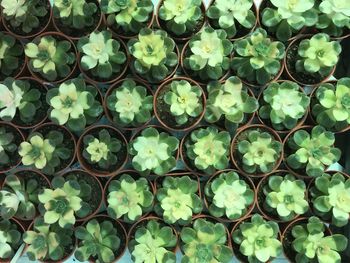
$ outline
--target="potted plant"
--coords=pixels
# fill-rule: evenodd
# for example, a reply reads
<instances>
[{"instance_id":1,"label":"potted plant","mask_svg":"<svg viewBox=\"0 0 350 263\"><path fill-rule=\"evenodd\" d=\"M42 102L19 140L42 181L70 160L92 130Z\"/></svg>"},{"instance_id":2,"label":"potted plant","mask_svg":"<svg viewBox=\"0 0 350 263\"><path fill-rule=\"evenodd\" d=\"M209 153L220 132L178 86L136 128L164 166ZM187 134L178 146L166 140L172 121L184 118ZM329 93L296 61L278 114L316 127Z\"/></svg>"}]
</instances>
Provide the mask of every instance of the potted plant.
<instances>
[{"instance_id":1,"label":"potted plant","mask_svg":"<svg viewBox=\"0 0 350 263\"><path fill-rule=\"evenodd\" d=\"M149 127L138 132L131 140L129 144L128 152L132 157L132 164L133 168L139 172L144 175L149 175L151 172L157 175L162 175L168 172L176 166L176 158L177 160L179 142L177 138L162 130L156 127Z\"/></svg>"},{"instance_id":2,"label":"potted plant","mask_svg":"<svg viewBox=\"0 0 350 263\"><path fill-rule=\"evenodd\" d=\"M22 133L16 127L9 123L0 122L0 172L6 172L19 165L21 161L21 158L18 152L18 148L20 144L24 141L24 137Z\"/></svg>"},{"instance_id":3,"label":"potted plant","mask_svg":"<svg viewBox=\"0 0 350 263\"><path fill-rule=\"evenodd\" d=\"M0 235L1 239L0 244L1 248L0 253L0 261L3 262L10 262L13 258L18 248L19 248L23 241L22 239L22 235L24 231L23 227L16 221L13 220L1 219L0 224Z\"/></svg>"},{"instance_id":4,"label":"potted plant","mask_svg":"<svg viewBox=\"0 0 350 263\"><path fill-rule=\"evenodd\" d=\"M124 79L119 81L107 90L105 97L105 112L109 121L122 128L130 129L139 127L144 125L151 120L153 111L153 92L149 86L141 82L131 79Z\"/></svg>"},{"instance_id":5,"label":"potted plant","mask_svg":"<svg viewBox=\"0 0 350 263\"><path fill-rule=\"evenodd\" d=\"M289 134L284 141L284 157L286 161L287 168L299 174L315 177L322 175L326 168L340 159L341 155L340 149L334 147L335 138L333 133L325 130L325 128L321 126L316 126L312 128L307 126L304 126L299 129Z\"/></svg>"},{"instance_id":6,"label":"potted plant","mask_svg":"<svg viewBox=\"0 0 350 263\"><path fill-rule=\"evenodd\" d=\"M53 23L57 31L59 31L63 33L72 39L77 40L81 37L87 35L99 27L102 21L102 17L99 4L97 0L81 0L77 1L55 0L53 3Z\"/></svg>"},{"instance_id":7,"label":"potted plant","mask_svg":"<svg viewBox=\"0 0 350 263\"><path fill-rule=\"evenodd\" d=\"M183 0L179 1L173 0L163 0L158 3L157 13L156 17L158 26L166 31L176 39L180 41L182 40L186 40L192 35L196 33L201 29L205 22L205 8L202 0Z\"/></svg>"},{"instance_id":8,"label":"potted plant","mask_svg":"<svg viewBox=\"0 0 350 263\"><path fill-rule=\"evenodd\" d=\"M236 256L242 261L251 263L254 262L269 262L281 254L282 250L282 245L280 239L279 231L279 227L277 223L273 221L269 221L265 220L260 214L255 214L249 218L244 219L236 224L232 232L233 246L233 250Z\"/></svg>"},{"instance_id":9,"label":"potted plant","mask_svg":"<svg viewBox=\"0 0 350 263\"><path fill-rule=\"evenodd\" d=\"M239 174L233 170L223 170L216 173L206 182L204 189L205 197L204 201L211 215L219 219L230 222L238 220L243 217L244 217L252 211L254 207L256 195L255 191L255 187L253 183L249 178Z\"/></svg>"},{"instance_id":10,"label":"potted plant","mask_svg":"<svg viewBox=\"0 0 350 263\"><path fill-rule=\"evenodd\" d=\"M232 40L240 38L245 36L253 30L257 23L257 10L253 0L246 0L242 1L232 0L228 1L224 0L215 0L211 1L206 13L208 20L210 26L216 29L222 29L226 31L228 38Z\"/></svg>"},{"instance_id":11,"label":"potted plant","mask_svg":"<svg viewBox=\"0 0 350 263\"><path fill-rule=\"evenodd\" d=\"M329 172L321 174L323 176L318 177L312 182L310 183L309 192L309 197L312 204L313 212L323 220L329 222L338 227L342 227L348 223L350 215L350 180L348 176L339 172Z\"/></svg>"},{"instance_id":12,"label":"potted plant","mask_svg":"<svg viewBox=\"0 0 350 263\"><path fill-rule=\"evenodd\" d=\"M78 246L74 254L76 259L82 262L89 260L95 262L111 263L117 261L123 254L125 250L127 241L126 233L124 227L118 222L106 216L97 216L99 217L94 217L85 222L84 226L78 226L75 230L75 235L78 241Z\"/></svg>"},{"instance_id":13,"label":"potted plant","mask_svg":"<svg viewBox=\"0 0 350 263\"><path fill-rule=\"evenodd\" d=\"M310 98L306 94L303 89L300 88L298 84L291 81L279 81L270 83L263 91L260 96L260 103L259 116L262 122L266 124L270 124L276 131L283 131L290 130L298 126L300 126L307 116L308 109L310 102Z\"/></svg>"},{"instance_id":14,"label":"potted plant","mask_svg":"<svg viewBox=\"0 0 350 263\"><path fill-rule=\"evenodd\" d=\"M229 150L227 146L230 142L231 138L229 133L226 131L220 131L214 127L210 126L208 127L201 127L189 133L182 139L181 144L181 148L180 152L183 160L188 169L192 170L198 170L207 174L211 174L218 170L222 170L227 168L229 164Z\"/></svg>"},{"instance_id":15,"label":"potted plant","mask_svg":"<svg viewBox=\"0 0 350 263\"><path fill-rule=\"evenodd\" d=\"M116 129L110 126L98 125L89 128L79 137L77 154L79 162L84 169L97 176L107 176L115 174L118 170L122 168L126 162L128 157L127 152L127 143L125 137Z\"/></svg>"},{"instance_id":16,"label":"potted plant","mask_svg":"<svg viewBox=\"0 0 350 263\"><path fill-rule=\"evenodd\" d=\"M20 37L26 37L30 38L43 32L47 27L51 19L51 8L50 1L44 0L32 0L28 1L16 0L2 0L0 5L2 10L2 20L6 30Z\"/></svg>"},{"instance_id":17,"label":"potted plant","mask_svg":"<svg viewBox=\"0 0 350 263\"><path fill-rule=\"evenodd\" d=\"M47 32L37 37L31 42L30 42L25 45L25 55L29 58L28 63L29 69L33 75L44 81L57 82L63 81L71 75L76 66L76 50L74 44L67 38L56 32Z\"/></svg>"},{"instance_id":18,"label":"potted plant","mask_svg":"<svg viewBox=\"0 0 350 263\"><path fill-rule=\"evenodd\" d=\"M307 1L297 0L292 3L288 0L281 1L275 0L270 0L265 2L260 6L261 18L261 22L264 27L270 35L274 36L281 41L286 42L296 35L300 33L307 27L313 27L317 23L319 18L318 15L317 5L315 0L305 0Z\"/></svg>"},{"instance_id":19,"label":"potted plant","mask_svg":"<svg viewBox=\"0 0 350 263\"><path fill-rule=\"evenodd\" d=\"M336 41L331 41L329 35L323 33L319 33L312 36L305 36L298 38L291 42L287 49L284 61L288 77L302 85L315 85L328 79L334 71L342 49L340 43Z\"/></svg>"},{"instance_id":20,"label":"potted plant","mask_svg":"<svg viewBox=\"0 0 350 263\"><path fill-rule=\"evenodd\" d=\"M152 210L154 197L152 183L145 178L140 177L135 171L128 171L114 176L107 182L105 189L105 195L108 215L115 219L121 219L125 222L131 223L136 221L143 216Z\"/></svg>"},{"instance_id":21,"label":"potted plant","mask_svg":"<svg viewBox=\"0 0 350 263\"><path fill-rule=\"evenodd\" d=\"M94 31L88 36L80 38L77 47L81 57L78 60L80 68L84 75L91 81L105 83L110 83L120 78L125 72L128 64L125 44L122 41L112 37L112 33L105 30L103 31Z\"/></svg>"},{"instance_id":22,"label":"potted plant","mask_svg":"<svg viewBox=\"0 0 350 263\"><path fill-rule=\"evenodd\" d=\"M0 77L1 79L5 79L7 77L13 77L17 78L21 75L24 69L26 62L23 45L19 40L9 34L2 32L0 32Z\"/></svg>"},{"instance_id":23,"label":"potted plant","mask_svg":"<svg viewBox=\"0 0 350 263\"><path fill-rule=\"evenodd\" d=\"M178 49L173 39L170 38L164 30L152 30L148 28L143 28L139 33L137 38L134 38L128 41L128 49L132 58L131 63L131 69L142 79L152 83L158 83L170 77L175 74L178 64Z\"/></svg>"},{"instance_id":24,"label":"potted plant","mask_svg":"<svg viewBox=\"0 0 350 263\"><path fill-rule=\"evenodd\" d=\"M110 0L101 0L100 4L102 13L106 15L106 22L109 28L114 32L124 38L129 38L135 36L140 32L142 28L147 27L151 27L153 20L153 10L154 6L151 0L144 0L136 1L128 0L124 1Z\"/></svg>"},{"instance_id":25,"label":"potted plant","mask_svg":"<svg viewBox=\"0 0 350 263\"><path fill-rule=\"evenodd\" d=\"M92 124L99 118L103 111L101 103L102 101L102 96L98 88L85 82L85 80L81 78L76 78L65 81L56 88L50 88L47 94L46 99L47 103L50 105L49 118L55 123L59 125L65 125L70 130L74 132L82 132L86 126Z\"/></svg>"},{"instance_id":26,"label":"potted plant","mask_svg":"<svg viewBox=\"0 0 350 263\"><path fill-rule=\"evenodd\" d=\"M261 176L274 170L279 166L282 158L282 151L283 149L281 140L277 134L266 126L260 125L252 125L244 128L237 133L232 141L231 154L231 159L241 173L256 176Z\"/></svg>"},{"instance_id":27,"label":"potted plant","mask_svg":"<svg viewBox=\"0 0 350 263\"><path fill-rule=\"evenodd\" d=\"M156 185L156 195L157 201L154 209L158 216L161 216L166 223L171 224L177 224L184 225L190 223L193 215L198 214L202 211L202 203L201 199L199 181L196 176L180 175L178 176L166 176L157 178Z\"/></svg>"},{"instance_id":28,"label":"potted plant","mask_svg":"<svg viewBox=\"0 0 350 263\"><path fill-rule=\"evenodd\" d=\"M50 183L46 177L42 174L36 171L32 170L22 170L12 174L8 174L5 178L0 191L0 208L1 206L0 214L3 219L9 219L13 217L23 221L28 220L32 220L36 217L38 213L37 208L39 204L38 196L43 189L50 187Z\"/></svg>"},{"instance_id":29,"label":"potted plant","mask_svg":"<svg viewBox=\"0 0 350 263\"><path fill-rule=\"evenodd\" d=\"M340 234L332 234L327 226L317 217L297 219L288 225L283 234L283 245L285 254L289 260L297 263L308 262L335 263L341 261L340 251L344 251L346 249L348 241L346 237Z\"/></svg>"},{"instance_id":30,"label":"potted plant","mask_svg":"<svg viewBox=\"0 0 350 263\"><path fill-rule=\"evenodd\" d=\"M191 263L200 262L218 262L227 263L231 261L233 256L226 227L222 224L210 218L198 218L193 220L192 226L183 227L180 234L181 242L180 247L184 255L181 262L183 263L187 262Z\"/></svg>"},{"instance_id":31,"label":"potted plant","mask_svg":"<svg viewBox=\"0 0 350 263\"><path fill-rule=\"evenodd\" d=\"M283 69L283 65L282 61L285 54L285 47L283 43L278 41L274 41L270 38L268 36L265 30L261 28L258 28L248 36L233 43L233 47L235 54L234 58L232 59L231 66L235 74L250 85L257 86L263 86L279 77Z\"/></svg>"},{"instance_id":32,"label":"potted plant","mask_svg":"<svg viewBox=\"0 0 350 263\"><path fill-rule=\"evenodd\" d=\"M149 217L139 221L134 225L133 225L130 231L128 236L129 244L128 246L133 262L161 262L176 263L176 257L175 252L178 240L177 234L174 228L169 225L165 224L161 219L154 217Z\"/></svg>"},{"instance_id":33,"label":"potted plant","mask_svg":"<svg viewBox=\"0 0 350 263\"><path fill-rule=\"evenodd\" d=\"M350 104L347 102L350 97L350 78L341 78L335 83L323 83L315 90L311 96L311 114L315 121L327 129L333 131L343 131L347 129L350 125Z\"/></svg>"},{"instance_id":34,"label":"potted plant","mask_svg":"<svg viewBox=\"0 0 350 263\"><path fill-rule=\"evenodd\" d=\"M169 129L178 130L187 130L199 123L204 114L205 104L205 95L200 85L190 79L181 77L179 78L173 78L162 83L157 90L154 97L154 112L156 117L161 124Z\"/></svg>"},{"instance_id":35,"label":"potted plant","mask_svg":"<svg viewBox=\"0 0 350 263\"><path fill-rule=\"evenodd\" d=\"M221 127L224 127L231 132L237 129L240 125L249 123L252 120L254 113L259 107L258 102L251 90L245 85L242 82L238 77L232 76L227 79L224 83L217 81L210 82L207 86L208 98L206 104L206 109L204 117L207 122L216 124Z\"/></svg>"},{"instance_id":36,"label":"potted plant","mask_svg":"<svg viewBox=\"0 0 350 263\"><path fill-rule=\"evenodd\" d=\"M309 206L306 195L306 186L304 181L300 179L297 179L291 174L286 171L277 171L269 175L260 181L258 187L258 200L257 204L261 213L272 220L285 222L290 221L301 215L306 213L309 209Z\"/></svg>"},{"instance_id":37,"label":"potted plant","mask_svg":"<svg viewBox=\"0 0 350 263\"><path fill-rule=\"evenodd\" d=\"M194 35L185 45L182 51L181 58L181 65L185 73L188 77L198 79L201 83L213 80L218 80L228 73L231 58L231 54L233 46L231 42L227 38L227 33L223 30L215 30L210 27L204 27L201 31Z\"/></svg>"},{"instance_id":38,"label":"potted plant","mask_svg":"<svg viewBox=\"0 0 350 263\"><path fill-rule=\"evenodd\" d=\"M24 232L23 240L27 245L25 252L29 259L29 260L34 261L39 260L45 262L62 262L66 259L70 257L74 250L76 241L74 237L74 231L70 228L62 228L57 224L51 224L45 223L43 217L37 217L30 226L28 230Z\"/></svg>"}]
</instances>

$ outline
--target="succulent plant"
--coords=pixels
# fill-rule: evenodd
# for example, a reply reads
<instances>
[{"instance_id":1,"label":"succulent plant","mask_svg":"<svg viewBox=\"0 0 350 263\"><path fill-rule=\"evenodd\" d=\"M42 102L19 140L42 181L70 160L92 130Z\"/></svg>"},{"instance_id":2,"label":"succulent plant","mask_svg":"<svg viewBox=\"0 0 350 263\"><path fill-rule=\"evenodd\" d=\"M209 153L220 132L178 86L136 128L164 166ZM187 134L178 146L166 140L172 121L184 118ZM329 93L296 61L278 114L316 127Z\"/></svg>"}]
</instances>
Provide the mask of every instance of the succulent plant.
<instances>
[{"instance_id":1,"label":"succulent plant","mask_svg":"<svg viewBox=\"0 0 350 263\"><path fill-rule=\"evenodd\" d=\"M21 244L22 240L22 234L18 228L16 224L9 220L3 219L0 222L0 259L3 260L11 260L13 257L16 251Z\"/></svg>"},{"instance_id":2,"label":"succulent plant","mask_svg":"<svg viewBox=\"0 0 350 263\"><path fill-rule=\"evenodd\" d=\"M237 75L239 77L247 81L252 84L265 85L277 76L282 67L282 60L285 54L285 47L283 43L278 41L272 41L268 36L264 29L258 28L248 36L240 40L238 40L232 45L235 52L235 55L231 63L231 67Z\"/></svg>"},{"instance_id":3,"label":"succulent plant","mask_svg":"<svg viewBox=\"0 0 350 263\"><path fill-rule=\"evenodd\" d=\"M180 177L165 177L162 182L160 187L157 191L156 195L158 202L156 203L155 210L158 215L163 217L165 222L171 224L177 223L181 224L185 224L190 222L194 214L199 214L202 210L202 202L198 194L199 189L198 186L198 182L194 179L192 179L188 176L184 176Z\"/></svg>"},{"instance_id":4,"label":"succulent plant","mask_svg":"<svg viewBox=\"0 0 350 263\"><path fill-rule=\"evenodd\" d=\"M306 175L314 177L322 175L326 167L338 161L341 156L341 150L333 146L335 138L333 133L325 130L322 126L316 126L312 128L311 133L303 129L298 130L291 135L286 144L291 151L291 153L286 155L286 162L293 170L305 170Z\"/></svg>"},{"instance_id":5,"label":"succulent plant","mask_svg":"<svg viewBox=\"0 0 350 263\"><path fill-rule=\"evenodd\" d=\"M267 120L271 122L273 128L277 130L290 130L294 128L298 123L307 113L310 102L310 98L300 89L299 85L293 82L289 81L285 81L281 83L275 82L270 84L264 89L262 99L262 105L259 110L259 116L263 119Z\"/></svg>"},{"instance_id":6,"label":"succulent plant","mask_svg":"<svg viewBox=\"0 0 350 263\"><path fill-rule=\"evenodd\" d=\"M10 131L4 127L0 127L0 168L6 167L10 165L10 157L15 154L18 148L15 141L15 135Z\"/></svg>"},{"instance_id":7,"label":"succulent plant","mask_svg":"<svg viewBox=\"0 0 350 263\"><path fill-rule=\"evenodd\" d=\"M148 174L152 172L158 175L162 175L168 172L176 166L176 162L175 155L177 151L179 145L179 141L176 137L172 136L165 132L159 132L156 128L150 127L143 130L140 135L130 142L129 147L129 153L133 156L132 160L132 164L135 169L143 174Z\"/></svg>"},{"instance_id":8,"label":"succulent plant","mask_svg":"<svg viewBox=\"0 0 350 263\"><path fill-rule=\"evenodd\" d=\"M192 227L183 227L180 234L181 239L182 243L181 248L184 253L181 263L194 263L199 262L203 263L216 262L227 263L232 260L232 250L227 244L228 241L225 226L221 223L214 223L202 218L197 218L199 219L194 220Z\"/></svg>"},{"instance_id":9,"label":"succulent plant","mask_svg":"<svg viewBox=\"0 0 350 263\"><path fill-rule=\"evenodd\" d=\"M208 201L209 208L209 212L212 216L217 217L221 217L226 216L230 220L235 220L243 216L247 213L249 208L254 202L255 195L253 190L249 184L239 176L239 174L234 171L229 171L227 172L222 172L217 176L213 178L213 180L208 182L205 187L205 194Z\"/></svg>"},{"instance_id":10,"label":"succulent plant","mask_svg":"<svg viewBox=\"0 0 350 263\"><path fill-rule=\"evenodd\" d=\"M112 180L109 184L108 188L107 205L108 205L107 210L108 214L113 218L117 219L122 218L127 221L133 222L137 220L145 213L151 210L153 203L154 196L153 195L152 190L148 182L145 178L133 179L130 175L125 173L116 179Z\"/></svg>"},{"instance_id":11,"label":"succulent plant","mask_svg":"<svg viewBox=\"0 0 350 263\"><path fill-rule=\"evenodd\" d=\"M18 70L21 66L21 59L23 59L24 55L24 51L22 45L13 37L11 35L0 32L0 76L14 76L17 72Z\"/></svg>"},{"instance_id":12,"label":"succulent plant","mask_svg":"<svg viewBox=\"0 0 350 263\"><path fill-rule=\"evenodd\" d=\"M254 214L249 221L247 220L239 224L237 228L232 234L233 241L239 246L239 251L245 256L246 256L249 263L258 262L266 262L276 257L281 254L282 249L282 245L279 239L279 228L277 223L273 221L266 221L262 216L258 214Z\"/></svg>"}]
</instances>

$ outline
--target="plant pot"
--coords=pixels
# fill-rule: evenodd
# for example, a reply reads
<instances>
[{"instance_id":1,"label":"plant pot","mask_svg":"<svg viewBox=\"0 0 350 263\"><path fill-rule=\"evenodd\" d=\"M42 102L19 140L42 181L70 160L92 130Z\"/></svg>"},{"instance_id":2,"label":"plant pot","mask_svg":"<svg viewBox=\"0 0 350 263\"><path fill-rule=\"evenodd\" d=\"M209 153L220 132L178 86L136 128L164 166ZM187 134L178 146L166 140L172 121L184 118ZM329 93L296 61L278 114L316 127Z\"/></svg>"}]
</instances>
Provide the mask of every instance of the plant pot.
<instances>
[{"instance_id":1,"label":"plant pot","mask_svg":"<svg viewBox=\"0 0 350 263\"><path fill-rule=\"evenodd\" d=\"M12 124L7 122L0 121L0 128L5 128L7 133L8 132L12 132L14 136L14 142L17 146L17 150L15 150L13 154L8 154L9 156L10 164L4 165L0 165L0 174L3 173L7 172L16 167L21 163L21 158L18 153L18 148L23 141L25 140L25 138L22 132L16 127Z\"/></svg>"},{"instance_id":2,"label":"plant pot","mask_svg":"<svg viewBox=\"0 0 350 263\"><path fill-rule=\"evenodd\" d=\"M83 133L79 138L77 145L77 157L79 162L83 169L89 172L89 173L98 177L104 177L111 176L117 174L119 170L123 168L127 162L128 158L127 147L127 142L123 134L117 129L111 126L105 125L96 125L88 128ZM83 139L86 135L90 134L96 136L97 136L99 131L105 129L112 133L112 138L114 137L118 138L121 142L122 146L121 150L117 154L117 160L119 160L116 165L108 170L103 170L98 168L97 165L88 163L88 162L83 156L84 144Z\"/></svg>"},{"instance_id":3,"label":"plant pot","mask_svg":"<svg viewBox=\"0 0 350 263\"><path fill-rule=\"evenodd\" d=\"M158 27L163 29L165 31L177 42L184 42L190 39L191 37L202 29L206 22L206 11L204 2L202 0L200 8L202 13L202 18L198 23L194 31L190 32L185 32L184 34L178 35L172 32L168 29L167 30L166 23L168 21L162 20L159 16L159 10L160 8L163 4L164 0L160 0L158 3L156 10L155 15L156 22Z\"/></svg>"},{"instance_id":4,"label":"plant pot","mask_svg":"<svg viewBox=\"0 0 350 263\"><path fill-rule=\"evenodd\" d=\"M158 88L154 96L153 104L154 106L154 114L161 125L172 131L187 131L192 129L199 124L203 117L205 112L206 100L205 93L199 84L192 80L186 77L175 77L163 82ZM203 109L200 115L196 117L189 117L188 122L182 125L178 125L175 120L174 116L170 113L170 105L167 105L164 101L164 97L166 92L170 90L170 84L174 81L180 81L183 80L188 81L192 85L197 86L201 90L202 96L201 94L202 105Z\"/></svg>"}]
</instances>

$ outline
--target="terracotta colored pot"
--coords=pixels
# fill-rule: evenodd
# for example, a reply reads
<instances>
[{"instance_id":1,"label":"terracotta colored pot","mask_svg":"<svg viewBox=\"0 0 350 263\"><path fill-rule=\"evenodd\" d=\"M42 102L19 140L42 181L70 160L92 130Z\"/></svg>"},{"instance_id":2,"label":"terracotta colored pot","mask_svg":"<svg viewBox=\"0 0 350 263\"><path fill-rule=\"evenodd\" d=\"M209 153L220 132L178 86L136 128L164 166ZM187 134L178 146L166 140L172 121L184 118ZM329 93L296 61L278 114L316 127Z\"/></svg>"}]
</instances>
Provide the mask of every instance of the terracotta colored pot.
<instances>
[{"instance_id":1,"label":"terracotta colored pot","mask_svg":"<svg viewBox=\"0 0 350 263\"><path fill-rule=\"evenodd\" d=\"M122 133L117 129L111 126L105 125L94 125L96 126L91 126L84 131L84 132L79 138L77 145L77 157L80 164L83 168L84 169L88 171L89 173L98 177L104 177L111 176L116 174L124 167L127 162L128 158L127 143L127 141ZM82 154L84 149L84 145L83 138L87 135L92 133L96 131L97 131L104 129L108 129L110 133L111 131L116 135L110 137L114 137L116 136L121 141L122 145L125 149L125 155L119 167L115 168L115 170L107 171L100 170L93 168L93 165L88 163L85 159Z\"/></svg>"}]
</instances>

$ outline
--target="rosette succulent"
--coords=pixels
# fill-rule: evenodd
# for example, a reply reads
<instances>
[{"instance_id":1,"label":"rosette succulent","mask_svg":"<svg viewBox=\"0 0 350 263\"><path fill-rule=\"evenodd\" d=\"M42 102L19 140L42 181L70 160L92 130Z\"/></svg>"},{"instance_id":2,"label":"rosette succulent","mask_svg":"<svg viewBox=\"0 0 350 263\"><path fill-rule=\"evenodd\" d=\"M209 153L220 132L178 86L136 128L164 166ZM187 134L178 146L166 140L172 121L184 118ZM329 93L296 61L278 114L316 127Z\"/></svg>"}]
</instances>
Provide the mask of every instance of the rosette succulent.
<instances>
[{"instance_id":1,"label":"rosette succulent","mask_svg":"<svg viewBox=\"0 0 350 263\"><path fill-rule=\"evenodd\" d=\"M7 260L11 260L14 256L17 249L18 249L22 242L22 234L15 223L9 220L3 219L0 222L0 260L4 261Z\"/></svg>"},{"instance_id":2,"label":"rosette succulent","mask_svg":"<svg viewBox=\"0 0 350 263\"><path fill-rule=\"evenodd\" d=\"M333 133L325 130L322 126L315 126L311 131L311 133L303 129L298 130L291 135L286 144L289 149L286 153L286 161L289 167L295 170L301 170L306 172L306 175L314 177L321 176L326 168L326 167L340 160L341 154L340 149L334 147L335 138Z\"/></svg>"},{"instance_id":3,"label":"rosette succulent","mask_svg":"<svg viewBox=\"0 0 350 263\"><path fill-rule=\"evenodd\" d=\"M156 128L150 127L143 130L140 135L139 135L132 140L129 145L129 152L132 156L132 164L135 169L143 174L149 175L151 171L152 172L158 175L162 175L168 172L176 166L176 161L175 156L179 145L179 141L176 137L172 136L165 132L159 132Z\"/></svg>"},{"instance_id":4,"label":"rosette succulent","mask_svg":"<svg viewBox=\"0 0 350 263\"><path fill-rule=\"evenodd\" d=\"M0 75L1 79L8 76L15 76L18 72L21 67L21 63L24 61L24 51L23 47L20 42L19 42L11 35L0 32Z\"/></svg>"},{"instance_id":5,"label":"rosette succulent","mask_svg":"<svg viewBox=\"0 0 350 263\"><path fill-rule=\"evenodd\" d=\"M171 224L177 223L182 224L186 224L190 222L194 214L199 214L202 210L202 202L198 194L199 190L198 186L198 182L196 179L192 179L188 176L176 177L170 177L166 176L163 180L160 187L157 191L156 197L158 202L156 203L155 210L158 215L163 217L165 222Z\"/></svg>"},{"instance_id":6,"label":"rosette succulent","mask_svg":"<svg viewBox=\"0 0 350 263\"><path fill-rule=\"evenodd\" d=\"M25 47L25 55L29 58L28 65L32 71L39 74L42 79L49 81L57 81L66 78L70 73L76 60L75 54L72 50L73 48L68 40L59 40L58 38L51 35L40 37L34 39L33 42L27 43Z\"/></svg>"},{"instance_id":7,"label":"rosette succulent","mask_svg":"<svg viewBox=\"0 0 350 263\"><path fill-rule=\"evenodd\" d=\"M194 220L192 227L183 227L180 234L181 240L182 241L181 248L184 254L181 263L194 263L198 262L205 263L216 262L227 263L232 260L232 249L227 245L228 241L225 226L221 223L214 223L202 218Z\"/></svg>"},{"instance_id":8,"label":"rosette succulent","mask_svg":"<svg viewBox=\"0 0 350 263\"><path fill-rule=\"evenodd\" d=\"M196 77L203 81L212 80L218 80L228 71L230 63L230 57L233 46L231 42L227 38L227 33L223 30L215 30L210 27L206 27L195 35L194 35L188 43L188 46L184 53L183 67L188 71L187 73L192 77Z\"/></svg>"},{"instance_id":9,"label":"rosette succulent","mask_svg":"<svg viewBox=\"0 0 350 263\"><path fill-rule=\"evenodd\" d=\"M170 75L171 75L178 63L178 58L175 41L169 37L165 31L161 30L152 30L148 28L144 28L138 33L138 38L132 39L128 42L128 48L132 58L131 66L134 71L143 78L150 82L160 82Z\"/></svg>"},{"instance_id":10,"label":"rosette succulent","mask_svg":"<svg viewBox=\"0 0 350 263\"><path fill-rule=\"evenodd\" d=\"M310 98L307 96L303 90L301 90L298 84L290 81L285 81L283 82L274 82L270 84L264 89L262 99L262 105L259 110L259 116L264 120L270 121L274 129L279 130L289 130L294 128L298 123L307 113L310 102Z\"/></svg>"},{"instance_id":11,"label":"rosette succulent","mask_svg":"<svg viewBox=\"0 0 350 263\"><path fill-rule=\"evenodd\" d=\"M0 168L2 169L10 167L12 158L17 155L17 150L18 148L15 141L15 134L11 131L5 127L0 127Z\"/></svg>"},{"instance_id":12,"label":"rosette succulent","mask_svg":"<svg viewBox=\"0 0 350 263\"><path fill-rule=\"evenodd\" d=\"M255 195L251 185L247 183L244 179L240 178L239 174L234 171L229 171L227 172L223 172L216 176L210 181L205 185L205 194L208 201L209 208L209 212L212 216L217 217L226 217L230 220L236 220L242 217L247 213L249 208L254 202Z\"/></svg>"},{"instance_id":13,"label":"rosette succulent","mask_svg":"<svg viewBox=\"0 0 350 263\"><path fill-rule=\"evenodd\" d=\"M137 220L145 213L151 210L153 203L153 198L152 187L149 183L145 178L140 178L136 179L132 178L129 174L122 174L118 179L114 179L109 183L107 195L107 211L110 216L116 219L123 218L124 221L133 222Z\"/></svg>"},{"instance_id":14,"label":"rosette succulent","mask_svg":"<svg viewBox=\"0 0 350 263\"><path fill-rule=\"evenodd\" d=\"M235 52L235 55L231 63L231 67L237 75L239 77L247 81L252 84L265 85L277 76L282 67L282 60L285 54L285 47L283 43L278 41L272 41L268 36L264 29L259 28L243 39L237 41L232 45Z\"/></svg>"},{"instance_id":15,"label":"rosette succulent","mask_svg":"<svg viewBox=\"0 0 350 263\"><path fill-rule=\"evenodd\" d=\"M258 214L254 214L249 221L247 220L240 223L236 229L232 234L233 241L239 246L239 250L247 259L249 263L258 262L267 262L280 255L282 251L282 245L279 239L279 228L277 223L273 221L266 221L262 216Z\"/></svg>"},{"instance_id":16,"label":"rosette succulent","mask_svg":"<svg viewBox=\"0 0 350 263\"><path fill-rule=\"evenodd\" d=\"M78 132L82 131L86 126L91 124L96 121L103 111L103 109L99 100L99 94L96 87L86 84L82 78L77 78L68 80L60 84L58 88L50 88L46 97L47 102L51 107L49 117L55 123L61 125L67 125L68 128L73 131Z\"/></svg>"}]
</instances>

